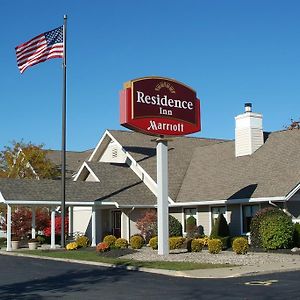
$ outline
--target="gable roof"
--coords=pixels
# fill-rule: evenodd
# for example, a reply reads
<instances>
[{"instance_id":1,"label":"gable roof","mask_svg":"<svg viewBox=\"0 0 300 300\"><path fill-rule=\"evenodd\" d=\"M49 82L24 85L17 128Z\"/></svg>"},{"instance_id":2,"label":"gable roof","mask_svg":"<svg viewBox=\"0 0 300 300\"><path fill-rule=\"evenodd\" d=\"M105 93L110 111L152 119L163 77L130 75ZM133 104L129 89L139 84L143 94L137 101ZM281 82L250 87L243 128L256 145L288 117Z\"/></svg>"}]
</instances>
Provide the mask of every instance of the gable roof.
<instances>
[{"instance_id":1,"label":"gable roof","mask_svg":"<svg viewBox=\"0 0 300 300\"><path fill-rule=\"evenodd\" d=\"M176 199L193 155L195 149L224 142L225 140L188 137L173 137L168 143L168 161L169 183L169 194L172 199ZM123 147L134 159L152 178L156 183L156 137L145 135L140 133L128 131L121 131L109 130L110 133Z\"/></svg>"}]
</instances>

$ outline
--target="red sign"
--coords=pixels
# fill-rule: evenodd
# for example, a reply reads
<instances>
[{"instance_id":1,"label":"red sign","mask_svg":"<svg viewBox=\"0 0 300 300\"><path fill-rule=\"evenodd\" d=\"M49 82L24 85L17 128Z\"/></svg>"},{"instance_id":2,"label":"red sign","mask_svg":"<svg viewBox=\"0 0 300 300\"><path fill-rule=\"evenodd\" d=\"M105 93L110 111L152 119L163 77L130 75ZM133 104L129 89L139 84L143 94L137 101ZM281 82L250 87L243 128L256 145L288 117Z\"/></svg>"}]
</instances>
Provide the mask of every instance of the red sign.
<instances>
[{"instance_id":1,"label":"red sign","mask_svg":"<svg viewBox=\"0 0 300 300\"><path fill-rule=\"evenodd\" d=\"M125 127L148 134L162 136L160 135L179 136L184 135L200 131L200 102L196 97L195 91L189 87L175 80L161 77L148 77L135 79L124 84L124 88L120 94L120 123Z\"/></svg>"}]
</instances>

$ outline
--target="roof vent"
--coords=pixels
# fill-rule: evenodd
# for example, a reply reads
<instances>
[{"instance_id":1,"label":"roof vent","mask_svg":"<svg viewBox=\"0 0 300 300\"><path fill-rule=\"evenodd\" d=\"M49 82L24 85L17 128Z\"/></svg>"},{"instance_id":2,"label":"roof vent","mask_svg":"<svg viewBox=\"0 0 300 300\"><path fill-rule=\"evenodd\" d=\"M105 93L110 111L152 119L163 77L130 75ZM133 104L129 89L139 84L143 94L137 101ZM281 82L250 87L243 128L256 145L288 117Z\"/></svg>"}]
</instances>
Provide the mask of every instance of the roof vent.
<instances>
[{"instance_id":1,"label":"roof vent","mask_svg":"<svg viewBox=\"0 0 300 300\"><path fill-rule=\"evenodd\" d=\"M112 158L117 158L118 156L118 149L117 148L113 148L112 151Z\"/></svg>"}]
</instances>

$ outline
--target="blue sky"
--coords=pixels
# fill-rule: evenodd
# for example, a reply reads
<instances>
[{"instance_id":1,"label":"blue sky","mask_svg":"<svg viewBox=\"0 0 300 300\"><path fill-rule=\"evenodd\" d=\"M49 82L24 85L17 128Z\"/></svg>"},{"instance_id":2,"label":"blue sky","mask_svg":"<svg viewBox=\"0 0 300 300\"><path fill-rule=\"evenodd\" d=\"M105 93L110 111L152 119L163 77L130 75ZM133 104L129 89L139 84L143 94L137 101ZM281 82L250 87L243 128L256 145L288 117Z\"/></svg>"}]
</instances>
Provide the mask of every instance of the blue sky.
<instances>
[{"instance_id":1,"label":"blue sky","mask_svg":"<svg viewBox=\"0 0 300 300\"><path fill-rule=\"evenodd\" d=\"M67 52L68 56L67 119L67 149L80 151L94 147L106 129L121 129L119 122L119 94L124 82L134 78L152 75L174 78L194 88L201 101L202 131L195 136L234 139L234 116L242 112L245 102L253 102L253 111L264 113L263 125L265 131L281 130L292 118L298 120L300 116L300 1L282 1L270 0L248 1L160 0L68 1L20 1L1 0L1 19L2 41L0 46L1 84L1 120L0 149L14 139L46 144L46 148L61 149L61 110L62 76L61 59L53 59L29 68L21 75L17 68L14 47L41 33L62 25L64 13L68 15Z\"/></svg>"}]
</instances>

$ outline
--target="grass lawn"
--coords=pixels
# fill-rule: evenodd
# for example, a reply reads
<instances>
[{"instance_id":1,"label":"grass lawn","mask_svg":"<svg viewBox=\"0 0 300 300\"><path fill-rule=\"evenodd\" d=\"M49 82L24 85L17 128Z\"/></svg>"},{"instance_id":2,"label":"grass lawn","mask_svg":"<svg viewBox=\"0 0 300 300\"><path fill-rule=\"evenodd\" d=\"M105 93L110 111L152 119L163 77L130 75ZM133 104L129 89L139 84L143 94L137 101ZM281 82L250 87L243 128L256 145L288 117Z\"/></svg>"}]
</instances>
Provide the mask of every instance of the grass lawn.
<instances>
[{"instance_id":1,"label":"grass lawn","mask_svg":"<svg viewBox=\"0 0 300 300\"><path fill-rule=\"evenodd\" d=\"M225 264L216 264L202 263L184 262L152 261L139 261L126 259L122 258L118 258L102 256L98 254L94 251L82 249L80 250L69 251L65 250L25 250L20 253L46 257L60 258L67 259L71 259L87 261L99 262L117 265L118 266L130 266L138 268L151 268L173 270L178 271L189 270L202 269L232 267L235 265Z\"/></svg>"}]
</instances>

